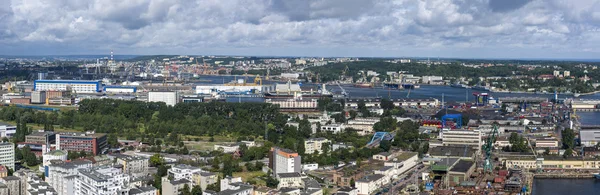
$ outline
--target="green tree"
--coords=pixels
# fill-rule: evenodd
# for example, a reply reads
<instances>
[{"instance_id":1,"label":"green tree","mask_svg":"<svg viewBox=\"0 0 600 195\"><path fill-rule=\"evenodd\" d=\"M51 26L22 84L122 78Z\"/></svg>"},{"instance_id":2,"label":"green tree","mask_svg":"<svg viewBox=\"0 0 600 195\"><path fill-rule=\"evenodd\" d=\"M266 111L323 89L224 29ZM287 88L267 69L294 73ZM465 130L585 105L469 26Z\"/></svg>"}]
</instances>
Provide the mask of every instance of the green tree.
<instances>
[{"instance_id":1,"label":"green tree","mask_svg":"<svg viewBox=\"0 0 600 195\"><path fill-rule=\"evenodd\" d=\"M563 130L562 135L563 148L566 149L573 149L575 145L575 134L573 130L569 128L567 128Z\"/></svg>"},{"instance_id":2,"label":"green tree","mask_svg":"<svg viewBox=\"0 0 600 195\"><path fill-rule=\"evenodd\" d=\"M350 186L353 187L355 186L355 183L354 178L351 178L350 182Z\"/></svg>"},{"instance_id":3,"label":"green tree","mask_svg":"<svg viewBox=\"0 0 600 195\"><path fill-rule=\"evenodd\" d=\"M114 148L119 147L120 145L118 141L118 139L116 135L117 134L109 134L107 139L108 145Z\"/></svg>"},{"instance_id":4,"label":"green tree","mask_svg":"<svg viewBox=\"0 0 600 195\"><path fill-rule=\"evenodd\" d=\"M390 110L394 109L395 106L393 101L389 100L390 99L383 98L380 103L380 107L385 110Z\"/></svg>"},{"instance_id":5,"label":"green tree","mask_svg":"<svg viewBox=\"0 0 600 195\"><path fill-rule=\"evenodd\" d=\"M567 148L569 149L566 149L563 155L564 159L565 158L573 156L573 150L571 148Z\"/></svg>"},{"instance_id":6,"label":"green tree","mask_svg":"<svg viewBox=\"0 0 600 195\"><path fill-rule=\"evenodd\" d=\"M386 152L390 150L392 144L391 143L389 140L382 140L379 145L379 146L382 150Z\"/></svg>"},{"instance_id":7,"label":"green tree","mask_svg":"<svg viewBox=\"0 0 600 195\"><path fill-rule=\"evenodd\" d=\"M165 163L165 161L163 157L159 154L154 154L154 155L150 157L149 162L150 166L154 167L158 167L158 166L166 164Z\"/></svg>"},{"instance_id":8,"label":"green tree","mask_svg":"<svg viewBox=\"0 0 600 195\"><path fill-rule=\"evenodd\" d=\"M188 184L184 184L184 185L183 189L182 189L180 194L185 195L189 195L193 194L191 192L190 186Z\"/></svg>"},{"instance_id":9,"label":"green tree","mask_svg":"<svg viewBox=\"0 0 600 195\"><path fill-rule=\"evenodd\" d=\"M202 195L202 190L200 185L195 185L192 189L191 194L194 195Z\"/></svg>"}]
</instances>

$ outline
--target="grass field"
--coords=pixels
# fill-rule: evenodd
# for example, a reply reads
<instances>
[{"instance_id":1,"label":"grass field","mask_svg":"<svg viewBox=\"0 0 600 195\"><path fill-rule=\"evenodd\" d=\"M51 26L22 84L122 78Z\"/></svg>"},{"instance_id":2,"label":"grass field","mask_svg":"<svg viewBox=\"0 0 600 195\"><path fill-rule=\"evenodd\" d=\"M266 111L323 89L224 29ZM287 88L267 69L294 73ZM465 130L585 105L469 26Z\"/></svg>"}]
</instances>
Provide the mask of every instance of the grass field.
<instances>
[{"instance_id":1,"label":"grass field","mask_svg":"<svg viewBox=\"0 0 600 195\"><path fill-rule=\"evenodd\" d=\"M257 171L253 172L237 172L232 175L235 177L241 177L243 182L255 181L258 186L266 186L266 182L263 180L259 178L259 177L264 175L265 173L261 171Z\"/></svg>"},{"instance_id":2,"label":"grass field","mask_svg":"<svg viewBox=\"0 0 600 195\"><path fill-rule=\"evenodd\" d=\"M81 132L80 130L63 128L58 125L54 125L54 131L57 132ZM45 129L43 125L37 125L32 123L28 123L27 126L32 128L33 131ZM10 121L8 121L0 120L0 122L16 126L16 122Z\"/></svg>"}]
</instances>

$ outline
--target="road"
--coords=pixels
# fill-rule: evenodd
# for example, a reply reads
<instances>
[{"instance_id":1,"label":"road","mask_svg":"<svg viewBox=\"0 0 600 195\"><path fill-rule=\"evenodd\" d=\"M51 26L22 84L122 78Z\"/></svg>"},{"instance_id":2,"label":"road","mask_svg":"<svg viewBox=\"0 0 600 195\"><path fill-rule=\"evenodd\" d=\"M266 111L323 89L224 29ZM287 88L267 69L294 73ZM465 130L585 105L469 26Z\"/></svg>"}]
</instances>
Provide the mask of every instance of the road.
<instances>
[{"instance_id":1,"label":"road","mask_svg":"<svg viewBox=\"0 0 600 195\"><path fill-rule=\"evenodd\" d=\"M391 183L383 187L381 191L383 195L395 195L400 193L402 189L410 184L414 184L415 180L415 176L420 177L422 172L426 172L430 169L429 168L424 166L420 169L418 168L422 166L423 165L419 163L414 167L409 170L403 174L399 175L397 180L392 179ZM386 192L382 192L386 190L382 190L384 189L388 189L390 191ZM406 178L409 174L410 174L410 177ZM417 178L417 183L419 180L419 178Z\"/></svg>"}]
</instances>

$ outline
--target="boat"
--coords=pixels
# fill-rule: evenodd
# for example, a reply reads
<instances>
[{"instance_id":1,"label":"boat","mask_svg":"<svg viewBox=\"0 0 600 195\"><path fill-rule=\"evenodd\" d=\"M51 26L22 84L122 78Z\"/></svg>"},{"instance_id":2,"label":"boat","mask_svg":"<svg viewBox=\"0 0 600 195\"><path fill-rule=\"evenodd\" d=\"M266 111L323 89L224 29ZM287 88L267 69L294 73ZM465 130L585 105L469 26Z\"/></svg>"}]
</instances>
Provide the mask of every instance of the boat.
<instances>
[{"instance_id":1,"label":"boat","mask_svg":"<svg viewBox=\"0 0 600 195\"><path fill-rule=\"evenodd\" d=\"M371 88L372 86L372 84L368 83L356 83L355 82L354 87L361 88Z\"/></svg>"},{"instance_id":2,"label":"boat","mask_svg":"<svg viewBox=\"0 0 600 195\"><path fill-rule=\"evenodd\" d=\"M597 179L600 179L600 173L596 173L592 175Z\"/></svg>"},{"instance_id":3,"label":"boat","mask_svg":"<svg viewBox=\"0 0 600 195\"><path fill-rule=\"evenodd\" d=\"M400 84L397 83L385 82L384 81L383 85L385 88L398 89L399 89Z\"/></svg>"},{"instance_id":4,"label":"boat","mask_svg":"<svg viewBox=\"0 0 600 195\"><path fill-rule=\"evenodd\" d=\"M581 94L579 93L574 93L573 96L577 98L578 96L579 98Z\"/></svg>"},{"instance_id":5,"label":"boat","mask_svg":"<svg viewBox=\"0 0 600 195\"><path fill-rule=\"evenodd\" d=\"M485 86L477 85L475 86L473 86L472 89L482 91L490 91L490 88Z\"/></svg>"},{"instance_id":6,"label":"boat","mask_svg":"<svg viewBox=\"0 0 600 195\"><path fill-rule=\"evenodd\" d=\"M467 85L462 84L458 83L454 83L456 84L452 84L449 86L456 88L467 88Z\"/></svg>"}]
</instances>

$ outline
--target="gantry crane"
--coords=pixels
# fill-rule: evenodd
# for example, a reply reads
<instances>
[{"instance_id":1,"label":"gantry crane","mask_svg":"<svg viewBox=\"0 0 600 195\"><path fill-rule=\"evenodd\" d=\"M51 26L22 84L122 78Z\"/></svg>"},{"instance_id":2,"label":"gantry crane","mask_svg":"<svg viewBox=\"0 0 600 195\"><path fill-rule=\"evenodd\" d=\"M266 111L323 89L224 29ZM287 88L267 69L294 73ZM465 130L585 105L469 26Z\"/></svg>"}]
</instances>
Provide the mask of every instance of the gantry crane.
<instances>
[{"instance_id":1,"label":"gantry crane","mask_svg":"<svg viewBox=\"0 0 600 195\"><path fill-rule=\"evenodd\" d=\"M496 137L498 133L498 127L497 125L493 125L492 130L487 138L486 144L484 145L483 149L485 152L484 172L486 172L491 173L493 170L492 158L492 154L493 146L496 140Z\"/></svg>"}]
</instances>

